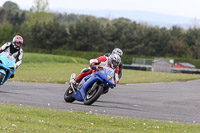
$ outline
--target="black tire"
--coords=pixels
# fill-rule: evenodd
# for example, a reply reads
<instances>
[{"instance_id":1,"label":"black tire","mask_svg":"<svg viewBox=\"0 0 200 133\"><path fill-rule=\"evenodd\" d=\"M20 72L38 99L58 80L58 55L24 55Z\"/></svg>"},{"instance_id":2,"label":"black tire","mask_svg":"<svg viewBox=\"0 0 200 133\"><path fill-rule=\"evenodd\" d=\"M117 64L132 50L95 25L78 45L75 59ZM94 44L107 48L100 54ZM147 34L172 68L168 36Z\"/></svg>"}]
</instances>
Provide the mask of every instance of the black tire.
<instances>
[{"instance_id":1,"label":"black tire","mask_svg":"<svg viewBox=\"0 0 200 133\"><path fill-rule=\"evenodd\" d=\"M5 76L3 73L0 73L0 84L2 84L2 82Z\"/></svg>"},{"instance_id":2,"label":"black tire","mask_svg":"<svg viewBox=\"0 0 200 133\"><path fill-rule=\"evenodd\" d=\"M90 105L94 103L100 96L103 92L103 87L100 85L95 85L94 87L96 88L92 90L94 91L91 91L92 87L88 89L88 90L85 97L84 102L85 105Z\"/></svg>"},{"instance_id":3,"label":"black tire","mask_svg":"<svg viewBox=\"0 0 200 133\"><path fill-rule=\"evenodd\" d=\"M70 102L71 103L75 101L75 100L72 96L73 92L73 90L70 85L69 87L66 91L64 95L64 98L65 102Z\"/></svg>"}]
</instances>

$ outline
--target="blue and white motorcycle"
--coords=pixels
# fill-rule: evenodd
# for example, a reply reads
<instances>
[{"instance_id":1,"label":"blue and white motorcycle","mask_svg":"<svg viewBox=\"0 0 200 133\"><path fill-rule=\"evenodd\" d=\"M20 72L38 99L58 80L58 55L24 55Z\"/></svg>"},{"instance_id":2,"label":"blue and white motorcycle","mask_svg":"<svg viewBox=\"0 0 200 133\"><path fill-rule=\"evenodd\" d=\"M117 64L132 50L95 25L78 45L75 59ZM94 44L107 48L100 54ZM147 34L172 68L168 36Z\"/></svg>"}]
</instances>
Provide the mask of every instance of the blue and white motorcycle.
<instances>
[{"instance_id":1,"label":"blue and white motorcycle","mask_svg":"<svg viewBox=\"0 0 200 133\"><path fill-rule=\"evenodd\" d=\"M79 83L77 87L74 87L72 83L70 81L70 85L66 91L64 95L64 100L67 102L73 102L76 100L84 102L85 105L90 105L94 103L101 95L107 92L109 88L111 88L115 86L114 77L114 70L108 67L107 67L102 70L100 70L95 73L93 73L83 78L81 82ZM72 74L70 79L74 78L76 74Z\"/></svg>"},{"instance_id":2,"label":"blue and white motorcycle","mask_svg":"<svg viewBox=\"0 0 200 133\"><path fill-rule=\"evenodd\" d=\"M10 77L16 69L16 67L15 60L16 60L13 56L8 53L10 52L2 52L0 55L0 85L3 85Z\"/></svg>"}]
</instances>

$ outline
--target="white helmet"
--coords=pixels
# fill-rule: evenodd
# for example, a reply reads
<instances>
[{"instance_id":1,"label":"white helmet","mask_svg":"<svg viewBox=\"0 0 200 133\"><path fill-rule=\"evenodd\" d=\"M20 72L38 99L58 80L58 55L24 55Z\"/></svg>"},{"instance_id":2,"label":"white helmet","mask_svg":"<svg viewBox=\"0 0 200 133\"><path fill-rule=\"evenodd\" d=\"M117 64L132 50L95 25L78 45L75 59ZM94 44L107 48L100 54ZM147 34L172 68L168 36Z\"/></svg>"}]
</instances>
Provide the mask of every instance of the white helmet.
<instances>
[{"instance_id":1,"label":"white helmet","mask_svg":"<svg viewBox=\"0 0 200 133\"><path fill-rule=\"evenodd\" d=\"M121 60L120 56L117 54L111 54L108 58L109 63L112 69L113 67L113 69L118 68L116 67L120 64Z\"/></svg>"},{"instance_id":2,"label":"white helmet","mask_svg":"<svg viewBox=\"0 0 200 133\"><path fill-rule=\"evenodd\" d=\"M123 55L123 51L121 50L122 49L116 48L112 51L112 54L117 54L121 57Z\"/></svg>"},{"instance_id":3,"label":"white helmet","mask_svg":"<svg viewBox=\"0 0 200 133\"><path fill-rule=\"evenodd\" d=\"M22 46L23 42L23 38L21 36L17 35L13 38L13 41L12 41L14 45L14 47L18 49Z\"/></svg>"}]
</instances>

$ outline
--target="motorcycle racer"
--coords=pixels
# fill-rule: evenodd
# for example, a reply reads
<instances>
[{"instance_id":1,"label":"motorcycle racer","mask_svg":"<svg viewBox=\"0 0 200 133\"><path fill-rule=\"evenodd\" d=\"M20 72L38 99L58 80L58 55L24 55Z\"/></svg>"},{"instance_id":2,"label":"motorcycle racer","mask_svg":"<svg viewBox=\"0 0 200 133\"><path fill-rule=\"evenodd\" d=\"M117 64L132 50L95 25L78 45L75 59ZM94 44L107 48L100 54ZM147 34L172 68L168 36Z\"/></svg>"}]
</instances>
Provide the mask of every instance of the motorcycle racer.
<instances>
[{"instance_id":1,"label":"motorcycle racer","mask_svg":"<svg viewBox=\"0 0 200 133\"><path fill-rule=\"evenodd\" d=\"M90 68L86 69L83 70L80 75L77 76L72 82L76 87L78 83L86 76L90 74L99 70L102 70L104 66L105 67L109 67L113 69L114 69L115 73L115 83L116 85L119 80L119 74L118 76L119 70L119 65L121 61L121 59L119 55L117 54L112 54L108 57L104 56L101 56L95 59L91 59L89 62Z\"/></svg>"},{"instance_id":2,"label":"motorcycle racer","mask_svg":"<svg viewBox=\"0 0 200 133\"><path fill-rule=\"evenodd\" d=\"M123 51L121 49L117 48L115 48L114 50L113 48L112 54L116 54L118 54L120 57L121 58L123 54ZM122 60L119 65L119 79L121 79L122 75L122 71L123 65ZM105 53L107 54L103 55L109 57L111 54L109 53Z\"/></svg>"},{"instance_id":3,"label":"motorcycle racer","mask_svg":"<svg viewBox=\"0 0 200 133\"><path fill-rule=\"evenodd\" d=\"M16 60L16 68L17 68L21 65L22 61L23 51L22 47L23 43L23 38L21 36L17 35L13 38L12 42L8 42L1 46L0 49L0 53L3 52L8 52L12 55L13 55ZM13 78L14 77L14 73L13 73L10 78Z\"/></svg>"}]
</instances>

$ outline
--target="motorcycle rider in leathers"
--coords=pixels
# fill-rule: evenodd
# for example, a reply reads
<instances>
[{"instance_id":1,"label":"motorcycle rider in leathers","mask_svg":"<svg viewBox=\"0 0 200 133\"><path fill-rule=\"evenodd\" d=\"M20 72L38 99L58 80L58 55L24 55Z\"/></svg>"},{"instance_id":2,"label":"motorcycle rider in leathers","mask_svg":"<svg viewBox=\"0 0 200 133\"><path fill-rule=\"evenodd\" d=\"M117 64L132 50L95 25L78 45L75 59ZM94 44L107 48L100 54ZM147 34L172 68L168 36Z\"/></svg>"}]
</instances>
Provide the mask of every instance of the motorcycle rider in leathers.
<instances>
[{"instance_id":1,"label":"motorcycle rider in leathers","mask_svg":"<svg viewBox=\"0 0 200 133\"><path fill-rule=\"evenodd\" d=\"M72 82L74 86L78 86L76 85L86 76L92 73L92 72L96 72L96 71L104 69L102 68L105 67L109 67L113 69L114 69L115 75L115 83L116 85L119 80L119 75L118 77L119 69L119 65L121 61L121 59L119 55L117 54L111 54L109 57L105 56L101 56L95 59L91 59L89 62L90 68L86 69L83 70L80 75L77 76Z\"/></svg>"},{"instance_id":2,"label":"motorcycle rider in leathers","mask_svg":"<svg viewBox=\"0 0 200 133\"><path fill-rule=\"evenodd\" d=\"M16 68L18 68L21 64L22 63L23 49L21 48L23 43L23 38L21 36L17 35L13 38L12 42L8 42L1 46L0 49L0 53L3 52L9 52L11 56L12 54L16 60ZM12 78L14 77L14 73L9 77Z\"/></svg>"},{"instance_id":3,"label":"motorcycle rider in leathers","mask_svg":"<svg viewBox=\"0 0 200 133\"><path fill-rule=\"evenodd\" d=\"M107 54L103 55L108 57L112 54L118 54L120 57L121 58L123 54L123 51L121 49L117 48L113 49L113 50L111 54L109 53L105 53ZM119 81L121 79L122 75L122 71L123 65L122 60L119 65Z\"/></svg>"}]
</instances>

